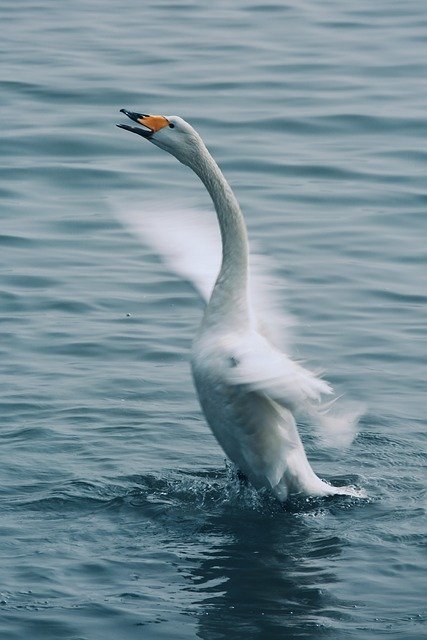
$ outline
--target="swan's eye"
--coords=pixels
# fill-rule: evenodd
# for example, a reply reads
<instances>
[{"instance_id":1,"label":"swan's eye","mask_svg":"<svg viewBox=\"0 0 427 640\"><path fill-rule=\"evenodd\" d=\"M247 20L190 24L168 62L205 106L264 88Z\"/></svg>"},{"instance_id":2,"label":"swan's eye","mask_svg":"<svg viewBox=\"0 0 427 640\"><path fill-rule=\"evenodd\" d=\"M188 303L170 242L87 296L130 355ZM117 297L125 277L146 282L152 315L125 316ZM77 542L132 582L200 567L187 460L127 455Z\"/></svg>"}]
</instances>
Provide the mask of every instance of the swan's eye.
<instances>
[{"instance_id":1,"label":"swan's eye","mask_svg":"<svg viewBox=\"0 0 427 640\"><path fill-rule=\"evenodd\" d=\"M170 128L174 128L176 126L172 123L170 123L169 126Z\"/></svg>"}]
</instances>

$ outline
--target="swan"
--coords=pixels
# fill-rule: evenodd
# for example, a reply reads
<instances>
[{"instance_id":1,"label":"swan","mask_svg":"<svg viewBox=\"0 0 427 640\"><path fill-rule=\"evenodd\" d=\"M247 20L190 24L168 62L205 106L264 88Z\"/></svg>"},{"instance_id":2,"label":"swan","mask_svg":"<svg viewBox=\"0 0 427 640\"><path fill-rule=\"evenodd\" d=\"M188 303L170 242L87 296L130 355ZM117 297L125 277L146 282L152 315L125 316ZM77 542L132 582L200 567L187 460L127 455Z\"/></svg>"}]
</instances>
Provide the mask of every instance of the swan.
<instances>
[{"instance_id":1,"label":"swan","mask_svg":"<svg viewBox=\"0 0 427 640\"><path fill-rule=\"evenodd\" d=\"M229 184L198 133L182 117L141 114L121 109L124 114L139 125L117 124L119 128L135 133L172 155L195 172L206 188L214 204L220 231L222 250L221 264L213 287L198 287L207 303L201 325L193 342L191 353L191 368L199 401L211 430L227 456L237 467L240 473L256 488L267 488L282 504L290 495L313 496L328 496L338 494L360 496L360 490L350 486L338 487L325 482L316 475L308 460L296 424L296 418L302 415L325 427L353 427L357 416L347 419L329 415L329 403L322 403L322 397L333 394L331 386L324 380L279 350L271 340L251 298L248 241L246 226L237 200Z\"/></svg>"}]
</instances>

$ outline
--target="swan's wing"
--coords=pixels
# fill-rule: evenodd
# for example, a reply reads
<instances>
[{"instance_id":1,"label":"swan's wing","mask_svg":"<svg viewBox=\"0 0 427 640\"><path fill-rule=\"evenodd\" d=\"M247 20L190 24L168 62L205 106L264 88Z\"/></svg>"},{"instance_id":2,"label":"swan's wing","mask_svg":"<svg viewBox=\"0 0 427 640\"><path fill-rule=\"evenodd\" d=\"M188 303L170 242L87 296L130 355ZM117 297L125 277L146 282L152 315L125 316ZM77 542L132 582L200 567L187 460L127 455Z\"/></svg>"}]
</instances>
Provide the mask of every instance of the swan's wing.
<instances>
[{"instance_id":1,"label":"swan's wing","mask_svg":"<svg viewBox=\"0 0 427 640\"><path fill-rule=\"evenodd\" d=\"M328 383L318 377L312 372L305 368L271 345L264 337L252 331L249 337L230 345L230 354L228 358L230 365L227 370L227 380L229 384L245 386L252 390L263 392L281 405L293 410L308 403L320 402L322 394L333 394L332 390Z\"/></svg>"},{"instance_id":2,"label":"swan's wing","mask_svg":"<svg viewBox=\"0 0 427 640\"><path fill-rule=\"evenodd\" d=\"M152 248L172 272L177 274L190 283L205 303L209 300L219 271L221 259L221 239L215 214L211 211L186 210L159 204L147 205L145 214L133 207L122 203L113 205L114 213L121 223L144 244ZM278 311L279 307L268 277L268 266L265 258L253 253L250 258L251 265L250 292L251 305L258 323L258 330L268 336L270 340L282 348L289 344L290 327L293 323L289 315Z\"/></svg>"},{"instance_id":3,"label":"swan's wing","mask_svg":"<svg viewBox=\"0 0 427 640\"><path fill-rule=\"evenodd\" d=\"M329 384L315 374L276 349L263 336L253 333L243 340L230 342L226 347L226 360L228 364L225 375L228 384L242 386L251 391L262 393L293 413L304 415L315 425L325 445L342 447L349 445L355 436L357 423L363 409L354 403L345 407L334 404L341 398L337 398L330 402L322 403L322 396L333 394L333 390Z\"/></svg>"},{"instance_id":4,"label":"swan's wing","mask_svg":"<svg viewBox=\"0 0 427 640\"><path fill-rule=\"evenodd\" d=\"M190 283L205 302L209 300L220 267L221 253L221 246L218 226L214 216L204 212L188 211L173 207L163 207L158 205L148 205L146 213L129 207L117 210L116 215L125 227L129 229L136 237L155 251L170 270Z\"/></svg>"}]
</instances>

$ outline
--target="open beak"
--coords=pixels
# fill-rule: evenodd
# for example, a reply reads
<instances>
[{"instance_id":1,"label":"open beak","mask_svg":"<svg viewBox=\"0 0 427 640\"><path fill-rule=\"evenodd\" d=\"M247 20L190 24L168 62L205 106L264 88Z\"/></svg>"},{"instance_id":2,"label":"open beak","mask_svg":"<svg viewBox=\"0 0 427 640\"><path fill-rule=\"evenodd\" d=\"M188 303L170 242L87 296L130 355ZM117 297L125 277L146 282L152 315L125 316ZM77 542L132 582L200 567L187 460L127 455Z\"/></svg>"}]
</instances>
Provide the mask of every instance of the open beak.
<instances>
[{"instance_id":1,"label":"open beak","mask_svg":"<svg viewBox=\"0 0 427 640\"><path fill-rule=\"evenodd\" d=\"M154 133L158 131L165 126L169 125L169 121L164 116L143 114L132 112L122 108L119 112L123 113L135 122L143 126L142 127L138 127L122 124L117 124L118 127L137 134L145 138L150 139Z\"/></svg>"}]
</instances>

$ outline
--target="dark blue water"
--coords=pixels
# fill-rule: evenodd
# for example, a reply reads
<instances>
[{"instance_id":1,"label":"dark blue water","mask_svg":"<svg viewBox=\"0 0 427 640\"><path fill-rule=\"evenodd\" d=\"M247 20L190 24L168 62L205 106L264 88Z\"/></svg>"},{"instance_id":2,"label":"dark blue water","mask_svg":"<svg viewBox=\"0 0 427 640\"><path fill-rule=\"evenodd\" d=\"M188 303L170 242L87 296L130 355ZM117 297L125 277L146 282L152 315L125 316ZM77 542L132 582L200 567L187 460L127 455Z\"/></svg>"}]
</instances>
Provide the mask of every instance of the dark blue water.
<instances>
[{"instance_id":1,"label":"dark blue water","mask_svg":"<svg viewBox=\"0 0 427 640\"><path fill-rule=\"evenodd\" d=\"M0 7L2 103L0 269L0 457L0 635L2 640L229 639L252 638L421 639L425 630L425 538L426 244L427 18L424 1L299 2L105 1L3 0ZM334 482L358 484L368 492L368 500L335 499L291 504L284 512L270 499L238 485L205 424L193 392L188 363L189 347L203 310L190 287L168 272L150 248L143 246L117 222L116 208L125 199L146 212L153 202L206 209L209 199L195 177L170 156L114 127L120 107L149 112L181 115L198 128L235 190L245 212L252 242L274 262L273 282L285 311L297 317L295 352L314 366L323 366L331 383L367 406L355 443L343 452L324 450L306 433L307 452L318 475Z\"/></svg>"}]
</instances>

